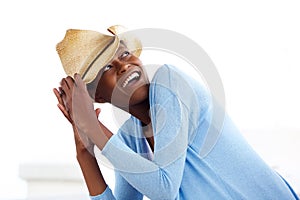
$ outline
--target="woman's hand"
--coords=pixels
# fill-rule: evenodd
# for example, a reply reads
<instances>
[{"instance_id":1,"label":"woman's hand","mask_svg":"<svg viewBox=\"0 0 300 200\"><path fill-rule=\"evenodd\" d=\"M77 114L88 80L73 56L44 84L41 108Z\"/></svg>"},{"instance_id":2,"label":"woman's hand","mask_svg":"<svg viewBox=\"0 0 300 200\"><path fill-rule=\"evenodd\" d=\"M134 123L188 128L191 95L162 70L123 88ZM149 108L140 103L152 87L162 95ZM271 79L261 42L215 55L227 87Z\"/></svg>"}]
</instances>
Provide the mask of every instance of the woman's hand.
<instances>
[{"instance_id":1,"label":"woman's hand","mask_svg":"<svg viewBox=\"0 0 300 200\"><path fill-rule=\"evenodd\" d=\"M84 138L87 136L98 148L102 150L109 139L113 134L100 122L95 114L93 102L88 92L85 84L79 75L75 73L74 79L69 76L63 79L62 78L60 92L57 91L63 102L58 104L64 114L76 128L80 138ZM63 104L63 106L60 105Z\"/></svg>"},{"instance_id":2,"label":"woman's hand","mask_svg":"<svg viewBox=\"0 0 300 200\"><path fill-rule=\"evenodd\" d=\"M61 87L58 89L54 88L53 91L58 101L58 107L66 118L72 125L74 133L75 143L76 145L77 159L81 169L87 186L89 191L90 195L95 196L104 192L107 187L107 185L103 177L97 162L96 158L95 158L93 149L94 145L88 137L84 134L80 134L76 125L73 119L72 104L72 92L70 91L74 84L74 83L70 82L70 78L62 79ZM100 113L100 109L99 108L94 111L93 109L93 114L95 117L97 119ZM64 88L65 88L68 87L65 92ZM65 84L70 84L68 86ZM101 123L97 120L98 122L97 123Z\"/></svg>"},{"instance_id":3,"label":"woman's hand","mask_svg":"<svg viewBox=\"0 0 300 200\"><path fill-rule=\"evenodd\" d=\"M83 153L87 151L91 154L94 155L94 151L93 149L94 145L88 137L84 134L79 134L78 130L67 109L64 102L63 97L66 98L68 97L64 97L65 93L62 89L62 87L57 88L59 89L54 88L53 91L58 101L58 103L57 105L61 112L72 125L73 128L75 141L77 154L79 154ZM97 119L100 113L100 109L98 107L94 112L96 116Z\"/></svg>"},{"instance_id":4,"label":"woman's hand","mask_svg":"<svg viewBox=\"0 0 300 200\"><path fill-rule=\"evenodd\" d=\"M86 88L86 86L79 75L75 73L74 79L69 76L61 80L62 99L67 112L68 112L71 119L78 129L80 133L88 134L92 132L90 131L95 131L95 129L99 128L98 121L97 117L96 117L94 109L93 102Z\"/></svg>"},{"instance_id":5,"label":"woman's hand","mask_svg":"<svg viewBox=\"0 0 300 200\"><path fill-rule=\"evenodd\" d=\"M73 125L73 122L68 112L65 107L64 101L63 101L62 97L64 94L64 92L63 92L61 87L60 86L58 91L55 87L53 90L54 93L58 101L58 104L57 105L60 110L62 113L71 124Z\"/></svg>"}]
</instances>

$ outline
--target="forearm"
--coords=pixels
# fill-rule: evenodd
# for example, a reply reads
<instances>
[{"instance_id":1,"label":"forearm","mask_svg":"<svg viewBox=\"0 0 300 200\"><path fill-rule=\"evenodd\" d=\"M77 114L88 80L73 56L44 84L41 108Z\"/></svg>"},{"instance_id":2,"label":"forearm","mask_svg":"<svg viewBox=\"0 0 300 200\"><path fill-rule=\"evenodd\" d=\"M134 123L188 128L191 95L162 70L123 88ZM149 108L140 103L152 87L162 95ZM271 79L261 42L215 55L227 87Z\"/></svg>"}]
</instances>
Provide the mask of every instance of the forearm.
<instances>
[{"instance_id":1,"label":"forearm","mask_svg":"<svg viewBox=\"0 0 300 200\"><path fill-rule=\"evenodd\" d=\"M137 153L130 148L121 138L123 136L114 135L109 141L102 151L102 155L106 157L114 167L115 170L133 187L138 191L152 199L175 199L175 197L178 193L182 179L186 157L186 152L180 145L182 137L177 138L178 140L171 146L164 151L161 151L155 154L153 160L147 159L145 154L140 154L141 152ZM132 145L129 138L134 138L128 135L129 136L124 138L128 143ZM116 196L119 197L117 191ZM180 149L179 151L175 149Z\"/></svg>"},{"instance_id":2,"label":"forearm","mask_svg":"<svg viewBox=\"0 0 300 200\"><path fill-rule=\"evenodd\" d=\"M96 158L88 152L84 153L81 153L79 156L77 153L77 159L84 177L89 192L91 196L95 196L100 194L104 192L107 186L97 162Z\"/></svg>"}]
</instances>

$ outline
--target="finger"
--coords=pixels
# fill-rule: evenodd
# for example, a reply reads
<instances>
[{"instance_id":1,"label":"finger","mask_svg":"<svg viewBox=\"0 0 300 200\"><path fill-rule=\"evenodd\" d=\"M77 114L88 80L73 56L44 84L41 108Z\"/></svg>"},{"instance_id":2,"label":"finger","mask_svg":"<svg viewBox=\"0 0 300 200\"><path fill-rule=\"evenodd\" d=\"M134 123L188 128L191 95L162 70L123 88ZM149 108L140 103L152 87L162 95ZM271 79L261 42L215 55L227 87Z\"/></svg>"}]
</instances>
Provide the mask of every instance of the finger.
<instances>
[{"instance_id":1,"label":"finger","mask_svg":"<svg viewBox=\"0 0 300 200\"><path fill-rule=\"evenodd\" d=\"M61 96L65 95L65 93L62 87L59 87L60 96L63 97Z\"/></svg>"},{"instance_id":2,"label":"finger","mask_svg":"<svg viewBox=\"0 0 300 200\"><path fill-rule=\"evenodd\" d=\"M53 91L58 100L59 100L60 96L60 92L55 88L53 88Z\"/></svg>"},{"instance_id":3,"label":"finger","mask_svg":"<svg viewBox=\"0 0 300 200\"><path fill-rule=\"evenodd\" d=\"M66 84L68 85L66 86L70 89L73 87L74 83L74 79L70 76L69 76L64 79Z\"/></svg>"},{"instance_id":4,"label":"finger","mask_svg":"<svg viewBox=\"0 0 300 200\"><path fill-rule=\"evenodd\" d=\"M71 119L69 114L63 105L59 104L57 104L58 107L66 118L67 118L70 123L72 123L72 119Z\"/></svg>"},{"instance_id":5,"label":"finger","mask_svg":"<svg viewBox=\"0 0 300 200\"><path fill-rule=\"evenodd\" d=\"M95 111L97 118L98 118L101 111L100 107L99 109L98 107Z\"/></svg>"},{"instance_id":6,"label":"finger","mask_svg":"<svg viewBox=\"0 0 300 200\"><path fill-rule=\"evenodd\" d=\"M61 84L62 91L63 91L68 95L69 95L71 91L70 91L73 87L74 83L74 79L73 81L72 77L68 76L68 77L62 79Z\"/></svg>"},{"instance_id":7,"label":"finger","mask_svg":"<svg viewBox=\"0 0 300 200\"><path fill-rule=\"evenodd\" d=\"M74 76L74 81L77 87L84 88L86 88L86 86L81 77L78 73L75 73Z\"/></svg>"},{"instance_id":8,"label":"finger","mask_svg":"<svg viewBox=\"0 0 300 200\"><path fill-rule=\"evenodd\" d=\"M54 87L53 91L57 99L60 104L64 104L63 103L62 97L63 91L59 91L55 88Z\"/></svg>"},{"instance_id":9,"label":"finger","mask_svg":"<svg viewBox=\"0 0 300 200\"><path fill-rule=\"evenodd\" d=\"M61 86L64 87L69 88L66 82L65 78L63 78L60 83Z\"/></svg>"},{"instance_id":10,"label":"finger","mask_svg":"<svg viewBox=\"0 0 300 200\"><path fill-rule=\"evenodd\" d=\"M57 104L57 105L64 115L68 115L69 117L69 114L67 110L64 105L61 104Z\"/></svg>"},{"instance_id":11,"label":"finger","mask_svg":"<svg viewBox=\"0 0 300 200\"><path fill-rule=\"evenodd\" d=\"M57 90L58 89L53 89L55 95L58 101L58 103L63 105L64 103L62 97L62 93Z\"/></svg>"},{"instance_id":12,"label":"finger","mask_svg":"<svg viewBox=\"0 0 300 200\"><path fill-rule=\"evenodd\" d=\"M59 91L55 88L53 88L53 91L58 101L59 99L60 101L62 94L63 96L63 91L60 87L59 90Z\"/></svg>"},{"instance_id":13,"label":"finger","mask_svg":"<svg viewBox=\"0 0 300 200\"><path fill-rule=\"evenodd\" d=\"M69 85L67 83L65 78L63 78L60 83L61 87L60 88L60 92L67 95L71 92L69 92L70 90Z\"/></svg>"}]
</instances>

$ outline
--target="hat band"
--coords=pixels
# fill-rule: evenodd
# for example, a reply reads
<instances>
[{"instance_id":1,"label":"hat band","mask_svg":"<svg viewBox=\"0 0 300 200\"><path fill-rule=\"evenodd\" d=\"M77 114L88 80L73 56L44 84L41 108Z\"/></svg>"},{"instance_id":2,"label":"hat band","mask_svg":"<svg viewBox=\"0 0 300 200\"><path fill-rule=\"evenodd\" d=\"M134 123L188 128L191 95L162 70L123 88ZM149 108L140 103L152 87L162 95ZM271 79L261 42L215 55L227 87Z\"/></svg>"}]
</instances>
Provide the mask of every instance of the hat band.
<instances>
[{"instance_id":1,"label":"hat band","mask_svg":"<svg viewBox=\"0 0 300 200\"><path fill-rule=\"evenodd\" d=\"M99 53L95 58L89 65L87 69L83 75L82 74L82 78L83 80L91 68L92 66L96 61L107 49L108 48L113 44L116 38L117 37L113 37L113 40L105 46L105 49L104 47L100 53L99 51Z\"/></svg>"}]
</instances>

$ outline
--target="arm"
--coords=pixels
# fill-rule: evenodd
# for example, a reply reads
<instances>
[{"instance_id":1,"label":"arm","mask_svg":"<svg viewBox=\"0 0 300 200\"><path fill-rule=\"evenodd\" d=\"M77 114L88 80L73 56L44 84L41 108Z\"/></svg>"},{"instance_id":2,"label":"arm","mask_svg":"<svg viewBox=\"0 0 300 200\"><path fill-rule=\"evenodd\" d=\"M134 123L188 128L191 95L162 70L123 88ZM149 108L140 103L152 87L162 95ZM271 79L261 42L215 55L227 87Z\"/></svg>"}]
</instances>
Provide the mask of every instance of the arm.
<instances>
[{"instance_id":1,"label":"arm","mask_svg":"<svg viewBox=\"0 0 300 200\"><path fill-rule=\"evenodd\" d=\"M106 129L100 122L100 125L94 114L92 114L93 109L91 100L87 92L84 84L79 75L75 75L75 81L72 78L66 79L67 86L62 85L66 93L67 99L66 104L77 127L83 132L82 134L87 135L98 148L102 150L102 154L112 163L115 168L127 182L135 188L141 193L152 199L174 199L178 194L181 182L185 164L188 133L188 119L186 111L178 98L170 91L164 87L156 87L154 91L154 99L150 99L155 108L151 112L155 143L154 160L150 161L133 151L120 140L117 135L112 135L109 131L107 136Z\"/></svg>"},{"instance_id":2,"label":"arm","mask_svg":"<svg viewBox=\"0 0 300 200\"><path fill-rule=\"evenodd\" d=\"M178 194L184 170L186 155L186 149L187 133L184 125L183 127L179 126L184 119L179 116L181 115L170 115L163 124L152 123L154 131L160 130L158 132L154 133L155 147L153 160L148 160L128 147L122 140L119 135L114 135L108 142L102 151L102 153L112 164L116 170L122 177L124 179L137 190L151 199L175 199ZM177 99L170 98L158 107L167 108L172 108L174 114L174 108L179 107ZM128 136L128 138L132 138L132 132L127 132L133 128L129 127L127 130L123 129L122 135ZM162 111L156 110L152 110L159 116L163 116ZM155 121L160 121L164 119L160 118Z\"/></svg>"},{"instance_id":3,"label":"arm","mask_svg":"<svg viewBox=\"0 0 300 200\"><path fill-rule=\"evenodd\" d=\"M90 195L95 196L103 193L105 190L107 186L97 162L96 158L84 147L83 149L82 147L83 145L81 143L79 137L78 139L78 134L75 127L73 127L74 131L75 139L75 143L80 143L78 144L80 145L76 145L76 150L77 154L76 156L84 178Z\"/></svg>"},{"instance_id":4,"label":"arm","mask_svg":"<svg viewBox=\"0 0 300 200\"><path fill-rule=\"evenodd\" d=\"M115 172L115 179L116 185L115 183L115 188L114 192L116 199L125 200L142 200L143 198L143 194L142 194L138 191L123 178L120 174L121 173Z\"/></svg>"},{"instance_id":5,"label":"arm","mask_svg":"<svg viewBox=\"0 0 300 200\"><path fill-rule=\"evenodd\" d=\"M61 89L63 92L63 98L61 98L58 91L56 89L56 95L60 102L58 105L62 111L65 116L68 116L73 125L73 129L77 132L77 138L87 138L87 134L92 142L98 146L98 148L102 150L109 138L113 135L102 123L98 121L99 112L96 112L97 116L96 116L90 97L87 92L85 84L82 81L79 76L75 76L75 81L78 80L74 84L74 79L68 77L62 80L61 85ZM108 187L101 195L100 193L104 189L106 185L102 176L100 169L99 169L95 158L92 158L85 153L84 152L84 156L77 156L80 166L82 170L89 189L91 195L99 193L99 195L92 197L93 200L104 199L103 195L107 199L114 199L112 194ZM121 199L134 199L131 197L143 196L140 194L136 194L137 192L127 182L117 178L116 183L116 188L120 189L117 191L127 191L126 193L122 194L117 198ZM101 184L97 189L103 188L98 192L94 187ZM98 180L102 180L100 184ZM87 158L88 162L85 162Z\"/></svg>"},{"instance_id":6,"label":"arm","mask_svg":"<svg viewBox=\"0 0 300 200\"><path fill-rule=\"evenodd\" d=\"M80 75L74 74L74 79L69 76L66 78L62 79L61 84L61 89L64 95L62 96L63 104L65 107L66 112L70 117L73 123L76 127L81 138L88 137L101 151L109 139L113 134L101 123L99 122L94 110L93 103L91 98L87 91L85 83L81 79Z\"/></svg>"},{"instance_id":7,"label":"arm","mask_svg":"<svg viewBox=\"0 0 300 200\"><path fill-rule=\"evenodd\" d=\"M77 129L74 123L66 109L60 92L56 89L53 89L54 93L57 98L58 102L58 107L67 119L72 125L74 136L76 148L76 157L84 177L90 196L95 196L100 194L107 193L107 199L114 199L106 184L99 167L96 159L94 155L93 149L94 145L90 142L88 138L80 137ZM97 109L96 112L96 116L98 116L101 110Z\"/></svg>"}]
</instances>

